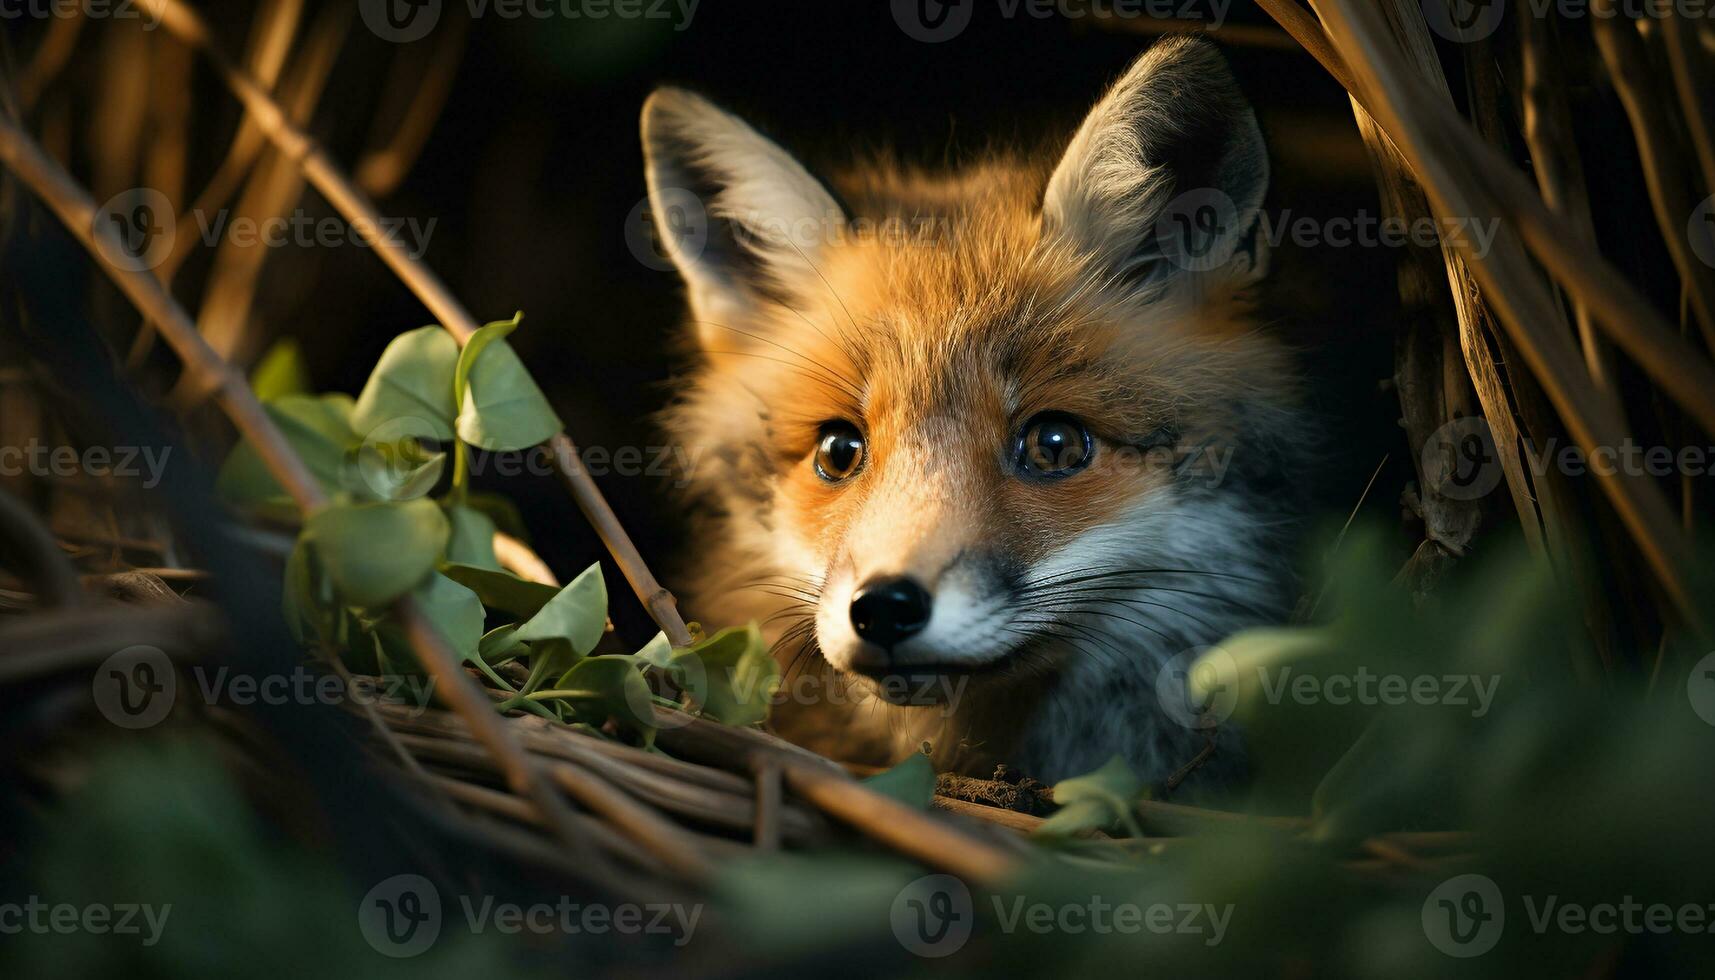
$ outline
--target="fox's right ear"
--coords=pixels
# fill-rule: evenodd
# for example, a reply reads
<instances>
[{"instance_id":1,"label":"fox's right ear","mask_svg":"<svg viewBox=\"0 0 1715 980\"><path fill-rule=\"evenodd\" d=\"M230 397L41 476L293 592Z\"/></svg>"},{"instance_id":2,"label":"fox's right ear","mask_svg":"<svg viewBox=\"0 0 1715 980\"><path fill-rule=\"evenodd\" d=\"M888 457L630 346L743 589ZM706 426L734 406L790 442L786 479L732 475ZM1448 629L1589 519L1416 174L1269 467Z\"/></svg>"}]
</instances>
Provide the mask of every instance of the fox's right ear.
<instances>
[{"instance_id":1,"label":"fox's right ear","mask_svg":"<svg viewBox=\"0 0 1715 980\"><path fill-rule=\"evenodd\" d=\"M1187 289L1194 294L1208 277L1218 276L1238 285L1260 278L1266 272L1267 242L1259 232L1260 209L1269 179L1267 154L1255 115L1216 47L1200 38L1172 37L1159 41L1135 61L1084 120L1047 185L1043 206L1044 231L1096 258L1109 271L1154 296Z\"/></svg>"},{"instance_id":2,"label":"fox's right ear","mask_svg":"<svg viewBox=\"0 0 1715 980\"><path fill-rule=\"evenodd\" d=\"M737 117L682 89L658 88L643 106L641 125L650 208L661 245L687 282L699 337L705 347L734 342L726 328L738 328L745 317L769 301L786 300L813 281L816 253L845 224L845 215L829 191L789 154Z\"/></svg>"}]
</instances>

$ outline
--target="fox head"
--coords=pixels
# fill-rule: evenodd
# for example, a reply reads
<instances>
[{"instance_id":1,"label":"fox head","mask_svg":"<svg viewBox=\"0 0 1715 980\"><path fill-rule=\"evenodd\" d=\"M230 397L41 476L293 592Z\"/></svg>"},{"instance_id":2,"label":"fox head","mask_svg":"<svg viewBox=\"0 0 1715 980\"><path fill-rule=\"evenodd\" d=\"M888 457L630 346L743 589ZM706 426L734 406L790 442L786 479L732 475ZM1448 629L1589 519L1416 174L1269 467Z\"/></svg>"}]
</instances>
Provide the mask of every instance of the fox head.
<instances>
[{"instance_id":1,"label":"fox head","mask_svg":"<svg viewBox=\"0 0 1715 980\"><path fill-rule=\"evenodd\" d=\"M1149 50L1110 88L1055 159L993 158L952 174L928 174L883 164L822 180L740 119L681 89L655 91L641 115L650 203L664 250L687 283L698 365L668 423L703 463L690 477L715 512L715 537L696 550L707 571L703 599L725 616L746 595L800 623L787 631L843 674L874 679L935 671L1010 677L1132 656L1153 662L1279 609L1280 527L1298 432L1286 359L1249 321L1249 288L1266 270L1257 220L1269 173L1259 126L1218 52L1203 41L1170 38Z\"/></svg>"}]
</instances>

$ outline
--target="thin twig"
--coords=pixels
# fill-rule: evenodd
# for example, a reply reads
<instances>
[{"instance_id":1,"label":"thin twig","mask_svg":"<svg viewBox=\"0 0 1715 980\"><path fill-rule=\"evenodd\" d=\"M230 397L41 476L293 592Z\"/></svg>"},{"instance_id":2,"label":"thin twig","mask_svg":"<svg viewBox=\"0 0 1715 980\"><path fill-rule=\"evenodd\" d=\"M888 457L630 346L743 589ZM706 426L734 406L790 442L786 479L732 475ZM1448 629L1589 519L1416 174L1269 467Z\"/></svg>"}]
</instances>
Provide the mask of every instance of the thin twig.
<instances>
[{"instance_id":1,"label":"thin twig","mask_svg":"<svg viewBox=\"0 0 1715 980\"><path fill-rule=\"evenodd\" d=\"M1521 6L1518 18L1521 34L1523 86L1523 131L1545 203L1569 222L1592 248L1596 243L1590 200L1561 75L1550 24ZM1594 384L1612 388L1614 373L1611 352L1592 321L1588 304L1572 295L1573 318Z\"/></svg>"},{"instance_id":2,"label":"thin twig","mask_svg":"<svg viewBox=\"0 0 1715 980\"><path fill-rule=\"evenodd\" d=\"M282 154L299 165L306 178L352 226L364 229L384 228L380 214L362 190L346 178L327 151L292 121L270 94L217 47L205 22L181 0L141 0L141 5L160 20L160 25L182 42L200 51ZM690 637L672 594L659 584L581 461L575 443L562 431L545 443L566 486L641 601L675 646L689 645ZM371 235L373 250L462 345L480 326L438 277L411 254L405 244L383 235Z\"/></svg>"},{"instance_id":3,"label":"thin twig","mask_svg":"<svg viewBox=\"0 0 1715 980\"><path fill-rule=\"evenodd\" d=\"M1461 121L1446 122L1436 96L1400 66L1379 10L1347 0L1330 0L1323 10L1331 36L1368 95L1370 109L1414 167L1439 214L1477 216L1499 212L1506 176L1523 180L1506 165L1489 164L1495 153ZM1487 254L1465 236L1453 236L1455 246L1468 261L1521 354L1576 441L1583 448L1624 445L1627 438L1615 399L1579 381L1586 376L1568 337L1545 328L1558 318L1552 299L1511 230L1515 227L1539 249L1528 228L1564 225L1527 185L1522 195L1535 202L1534 208L1509 200L1514 224L1502 224ZM1689 552L1660 489L1635 476L1607 471L1596 474L1599 484L1632 533L1658 580L1686 621L1707 632L1702 604L1690 592L1684 577ZM1614 298L1631 292L1629 285L1622 290L1593 291L1590 302L1605 324L1622 323L1633 329L1617 330L1617 339L1646 337L1657 353L1682 343L1669 332L1645 326L1660 319L1651 311L1644 317L1615 316ZM1711 388L1686 397L1686 410L1703 413L1705 423L1715 425ZM1586 285L1602 280L1605 263L1578 258ZM1687 348L1679 351L1684 364L1708 370L1708 362ZM1560 260L1580 251L1575 242L1555 242Z\"/></svg>"},{"instance_id":4,"label":"thin twig","mask_svg":"<svg viewBox=\"0 0 1715 980\"><path fill-rule=\"evenodd\" d=\"M111 224L98 220L96 206L87 193L13 121L0 114L0 160L45 203L96 258L99 266L146 318L152 318L188 368L215 380L220 406L254 449L268 470L304 513L311 513L328 503L325 493L256 398L242 374L218 356L199 335L187 313L153 276L113 260L128 254ZM412 648L437 682L437 693L465 718L478 738L499 761L514 789L536 805L547 821L574 850L585 846L574 830L566 804L538 772L490 707L487 698L459 666L460 658L411 596L400 599L394 606Z\"/></svg>"},{"instance_id":5,"label":"thin twig","mask_svg":"<svg viewBox=\"0 0 1715 980\"><path fill-rule=\"evenodd\" d=\"M1612 0L1595 0L1591 28L1612 82L1625 109L1632 128L1646 186L1661 236L1689 297L1694 317L1710 350L1715 352L1715 273L1692 252L1685 224L1695 205L1689 194L1693 179L1672 140L1671 119L1665 108L1671 103L1652 87L1648 54L1632 20L1620 17Z\"/></svg>"},{"instance_id":6,"label":"thin twig","mask_svg":"<svg viewBox=\"0 0 1715 980\"><path fill-rule=\"evenodd\" d=\"M1617 270L1589 245L1581 241L1575 229L1548 208L1526 178L1474 132L1451 104L1425 97L1421 87L1403 79L1404 90L1412 92L1421 138L1451 159L1462 159L1493 184L1485 198L1486 212L1441 212L1470 219L1503 218L1562 287L1589 305L1603 331L1706 431L1715 435L1715 368L1704 354L1685 341ZM1257 0L1261 6L1314 53L1319 49L1304 24L1315 20L1293 0ZM1338 71L1319 55L1318 59L1366 110L1373 95L1361 86L1354 88L1346 58L1330 50ZM1400 135L1392 125L1384 127L1397 144Z\"/></svg>"}]
</instances>

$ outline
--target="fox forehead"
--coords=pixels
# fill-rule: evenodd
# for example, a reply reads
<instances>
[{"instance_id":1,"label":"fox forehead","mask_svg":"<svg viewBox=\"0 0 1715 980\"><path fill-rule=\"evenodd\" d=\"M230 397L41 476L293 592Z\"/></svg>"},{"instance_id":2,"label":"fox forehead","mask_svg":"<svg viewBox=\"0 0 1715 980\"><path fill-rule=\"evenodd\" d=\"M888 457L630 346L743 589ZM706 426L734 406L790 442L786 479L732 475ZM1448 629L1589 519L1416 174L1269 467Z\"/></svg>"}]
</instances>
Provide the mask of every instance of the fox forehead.
<instances>
[{"instance_id":1,"label":"fox forehead","mask_svg":"<svg viewBox=\"0 0 1715 980\"><path fill-rule=\"evenodd\" d=\"M862 423L878 441L936 419L959 419L965 435L1007 436L1003 429L1040 410L1076 414L1104 438L1123 443L1141 440L1165 426L1196 423L1182 416L1217 404L1236 382L1271 385L1272 348L1247 335L1240 308L1201 308L1194 313L1166 304L1134 306L1131 294L1076 253L1041 235L1039 202L1043 177L1029 164L990 163L957 175L931 176L881 166L835 179L852 216L852 234L834 236L816 254L814 281L804 296L757 311L764 321L742 326L726 343L749 348L713 358L714 370L752 379L750 390L764 392L783 459L802 458L821 422L836 418Z\"/></svg>"}]
</instances>

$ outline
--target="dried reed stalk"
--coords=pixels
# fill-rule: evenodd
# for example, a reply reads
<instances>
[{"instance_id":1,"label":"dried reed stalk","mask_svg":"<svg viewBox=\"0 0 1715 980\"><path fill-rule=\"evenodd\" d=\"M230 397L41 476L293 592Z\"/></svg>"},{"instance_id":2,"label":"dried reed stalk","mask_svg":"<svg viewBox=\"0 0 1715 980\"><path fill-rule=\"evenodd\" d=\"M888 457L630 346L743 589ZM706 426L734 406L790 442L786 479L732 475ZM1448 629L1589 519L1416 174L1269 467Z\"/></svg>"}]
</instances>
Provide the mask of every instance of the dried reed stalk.
<instances>
[{"instance_id":1,"label":"dried reed stalk","mask_svg":"<svg viewBox=\"0 0 1715 980\"><path fill-rule=\"evenodd\" d=\"M152 275L117 265L105 257L127 255L116 230L98 218L96 206L87 193L12 120L0 114L0 160L45 203L89 251L106 274L144 316L153 319L188 368L216 380L217 397L226 414L254 448L269 471L305 514L326 504L326 495L256 398L242 374L218 356L198 333L187 313ZM585 849L572 824L570 811L493 712L486 697L459 665L460 659L412 598L404 597L395 607L414 652L438 682L437 691L470 725L477 739L496 757L514 790L535 805L542 817L572 849Z\"/></svg>"},{"instance_id":2,"label":"dried reed stalk","mask_svg":"<svg viewBox=\"0 0 1715 980\"><path fill-rule=\"evenodd\" d=\"M1715 272L1693 254L1685 225L1695 206L1690 191L1694 181L1673 140L1672 121L1667 109L1672 103L1653 85L1649 55L1632 19L1620 17L1611 0L1594 0L1592 26L1596 42L1631 125L1653 212L1663 241L1687 293L1695 319L1710 350L1715 352Z\"/></svg>"},{"instance_id":3,"label":"dried reed stalk","mask_svg":"<svg viewBox=\"0 0 1715 980\"><path fill-rule=\"evenodd\" d=\"M139 0L170 34L202 53L225 84L242 103L280 152L299 166L307 179L354 228L382 228L380 214L362 190L344 175L328 153L289 118L283 109L256 80L231 61L215 44L205 21L181 0ZM567 488L645 607L674 645L687 645L691 640L672 594L659 584L577 455L577 447L563 431L545 443ZM372 243L375 252L462 345L480 326L438 277L410 254L403 244L379 235Z\"/></svg>"},{"instance_id":4,"label":"dried reed stalk","mask_svg":"<svg viewBox=\"0 0 1715 980\"><path fill-rule=\"evenodd\" d=\"M1569 337L1547 328L1560 317L1519 239L1530 245L1564 284L1575 278L1599 319L1652 375L1676 375L1676 380L1658 377L1659 382L1705 425L1715 423L1712 389L1681 388L1693 373L1715 374L1704 359L1671 333L1637 293L1597 257L1585 255L1571 234L1545 243L1543 233L1564 224L1494 150L1482 142L1462 119L1406 69L1378 9L1346 0L1328 0L1320 6L1332 40L1362 89L1366 104L1413 167L1440 215L1507 216L1489 254L1481 254L1468 239L1453 242L1472 268L1515 345L1579 447L1623 446L1627 434L1613 395L1591 388ZM1597 473L1598 483L1634 537L1661 586L1684 619L1705 634L1707 616L1685 582L1689 553L1662 493L1642 478L1615 472ZM1648 359L1672 354L1678 365L1651 364Z\"/></svg>"},{"instance_id":5,"label":"dried reed stalk","mask_svg":"<svg viewBox=\"0 0 1715 980\"><path fill-rule=\"evenodd\" d=\"M1492 185L1482 201L1488 206L1482 213L1458 212L1472 218L1501 217L1562 287L1590 307L1598 327L1707 433L1715 434L1715 370L1707 355L1683 340L1651 304L1561 217L1553 212L1507 159L1479 138L1452 106L1427 94L1409 78L1397 79L1411 105L1417 134L1443 159L1461 162ZM1370 103L1375 94L1357 81L1347 56L1333 46L1314 18L1293 0L1258 0L1259 5L1306 47L1361 104L1375 113ZM1400 134L1390 120L1383 127L1397 144Z\"/></svg>"},{"instance_id":6,"label":"dried reed stalk","mask_svg":"<svg viewBox=\"0 0 1715 980\"><path fill-rule=\"evenodd\" d=\"M1519 19L1522 51L1522 128L1545 204L1566 219L1588 247L1595 248L1596 238L1587 187L1556 52L1553 33L1548 24L1521 7ZM1570 297L1576 329L1593 383L1611 389L1615 381L1611 348L1599 334L1587 303L1574 295Z\"/></svg>"}]
</instances>

